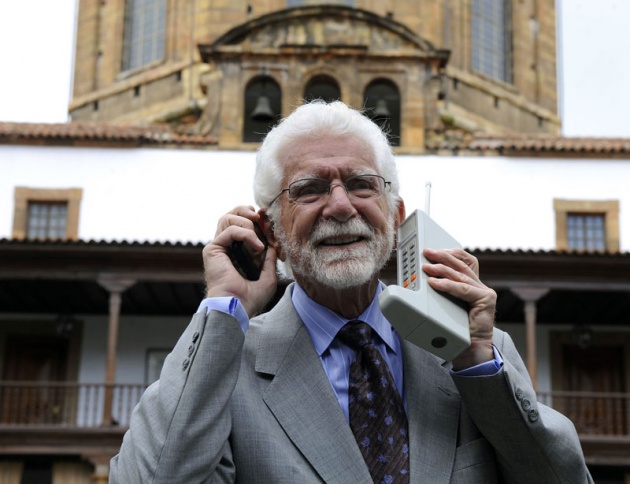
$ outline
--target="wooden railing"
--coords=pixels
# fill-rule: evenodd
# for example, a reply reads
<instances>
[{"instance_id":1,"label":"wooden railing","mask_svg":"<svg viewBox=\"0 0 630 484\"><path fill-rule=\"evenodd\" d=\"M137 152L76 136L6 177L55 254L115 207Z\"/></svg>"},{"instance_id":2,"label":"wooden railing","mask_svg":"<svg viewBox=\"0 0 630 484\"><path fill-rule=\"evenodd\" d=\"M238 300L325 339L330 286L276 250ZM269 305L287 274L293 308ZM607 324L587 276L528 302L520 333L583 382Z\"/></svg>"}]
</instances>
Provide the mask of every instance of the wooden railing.
<instances>
[{"instance_id":1,"label":"wooden railing","mask_svg":"<svg viewBox=\"0 0 630 484\"><path fill-rule=\"evenodd\" d=\"M111 416L104 416L105 399L107 393L105 384L65 382L0 381L0 425L53 425L67 427L97 427L108 425L128 426L132 411L146 388L145 384L112 384L112 409Z\"/></svg>"},{"instance_id":2,"label":"wooden railing","mask_svg":"<svg viewBox=\"0 0 630 484\"><path fill-rule=\"evenodd\" d=\"M69 382L36 382L0 381L0 425L51 425L69 427L97 427L108 425L128 426L132 411L146 388L145 384L120 384L112 385L112 418L103 417L103 413L106 393L106 384L100 384ZM614 437L630 437L630 393L561 392L538 392L539 401L558 410L571 419L580 435Z\"/></svg>"},{"instance_id":3,"label":"wooden railing","mask_svg":"<svg viewBox=\"0 0 630 484\"><path fill-rule=\"evenodd\" d=\"M630 393L577 392L561 391L553 392L538 392L539 401L559 411L572 420L580 436L630 437Z\"/></svg>"}]
</instances>

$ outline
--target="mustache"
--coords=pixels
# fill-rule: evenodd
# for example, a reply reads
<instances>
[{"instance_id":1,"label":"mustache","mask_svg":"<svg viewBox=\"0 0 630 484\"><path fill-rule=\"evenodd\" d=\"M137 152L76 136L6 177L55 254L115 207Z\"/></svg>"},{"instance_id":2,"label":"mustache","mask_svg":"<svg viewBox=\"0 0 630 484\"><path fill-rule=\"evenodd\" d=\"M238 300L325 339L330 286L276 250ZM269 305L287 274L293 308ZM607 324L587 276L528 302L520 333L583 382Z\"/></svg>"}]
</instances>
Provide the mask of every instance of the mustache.
<instances>
[{"instance_id":1,"label":"mustache","mask_svg":"<svg viewBox=\"0 0 630 484\"><path fill-rule=\"evenodd\" d=\"M346 222L341 222L331 219L323 219L317 223L314 227L309 238L309 242L314 246L329 238L344 236L355 237L359 237L371 240L375 238L375 229L362 219L354 218Z\"/></svg>"}]
</instances>

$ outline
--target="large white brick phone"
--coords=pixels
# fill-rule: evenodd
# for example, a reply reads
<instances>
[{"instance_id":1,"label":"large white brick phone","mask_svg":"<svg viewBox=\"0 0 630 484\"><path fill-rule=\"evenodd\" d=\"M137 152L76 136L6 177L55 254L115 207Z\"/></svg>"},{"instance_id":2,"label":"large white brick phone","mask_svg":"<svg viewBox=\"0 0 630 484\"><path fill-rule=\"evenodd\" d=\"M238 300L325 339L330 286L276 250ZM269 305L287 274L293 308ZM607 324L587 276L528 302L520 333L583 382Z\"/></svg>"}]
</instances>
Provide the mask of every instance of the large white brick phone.
<instances>
[{"instance_id":1,"label":"large white brick phone","mask_svg":"<svg viewBox=\"0 0 630 484\"><path fill-rule=\"evenodd\" d=\"M403 337L414 344L448 361L452 361L470 345L470 336L468 314L464 302L431 288L427 281L427 276L422 270L422 264L428 262L422 253L424 248L440 249L461 248L460 244L434 221L429 216L430 191L431 183L426 183L425 212L416 209L398 228L397 266L397 285L390 285L379 295L379 305L384 315Z\"/></svg>"}]
</instances>

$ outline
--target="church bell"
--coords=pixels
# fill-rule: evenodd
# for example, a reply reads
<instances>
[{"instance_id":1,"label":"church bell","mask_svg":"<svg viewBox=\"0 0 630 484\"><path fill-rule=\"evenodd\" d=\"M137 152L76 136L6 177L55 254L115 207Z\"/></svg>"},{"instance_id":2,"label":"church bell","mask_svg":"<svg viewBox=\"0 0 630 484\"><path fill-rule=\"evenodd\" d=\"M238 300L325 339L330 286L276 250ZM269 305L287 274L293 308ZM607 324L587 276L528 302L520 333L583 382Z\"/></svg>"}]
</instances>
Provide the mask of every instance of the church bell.
<instances>
[{"instance_id":1,"label":"church bell","mask_svg":"<svg viewBox=\"0 0 630 484\"><path fill-rule=\"evenodd\" d=\"M251 119L255 121L265 122L273 119L275 115L271 107L269 98L265 95L260 95L257 100L256 106L250 115Z\"/></svg>"},{"instance_id":2,"label":"church bell","mask_svg":"<svg viewBox=\"0 0 630 484\"><path fill-rule=\"evenodd\" d=\"M377 100L374 112L374 118L387 118L391 117L391 114L387 106L385 99L381 98Z\"/></svg>"}]
</instances>

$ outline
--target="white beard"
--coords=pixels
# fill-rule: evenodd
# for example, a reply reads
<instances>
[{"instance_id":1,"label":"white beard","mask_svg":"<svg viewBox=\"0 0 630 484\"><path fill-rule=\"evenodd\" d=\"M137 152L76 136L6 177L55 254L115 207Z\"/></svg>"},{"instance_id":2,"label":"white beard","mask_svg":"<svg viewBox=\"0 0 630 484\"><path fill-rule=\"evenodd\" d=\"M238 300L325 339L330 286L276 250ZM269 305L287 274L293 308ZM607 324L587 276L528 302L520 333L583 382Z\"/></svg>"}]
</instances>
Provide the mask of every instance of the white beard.
<instances>
[{"instance_id":1,"label":"white beard","mask_svg":"<svg viewBox=\"0 0 630 484\"><path fill-rule=\"evenodd\" d=\"M368 283L386 265L394 246L394 222L392 216L388 222L386 231L379 235L362 219L354 218L345 223L323 219L313 228L307 243L303 244L293 239L289 240L279 224L276 225L276 235L286 254L285 271L290 276L292 272L298 276L338 290L347 289ZM351 247L340 246L335 249L328 249L319 242L342 236L360 237L364 240L357 246Z\"/></svg>"}]
</instances>

